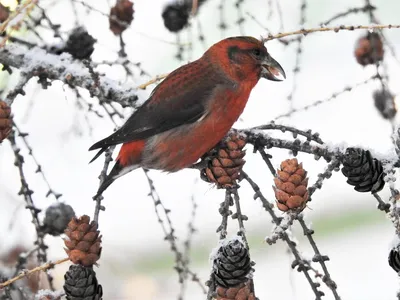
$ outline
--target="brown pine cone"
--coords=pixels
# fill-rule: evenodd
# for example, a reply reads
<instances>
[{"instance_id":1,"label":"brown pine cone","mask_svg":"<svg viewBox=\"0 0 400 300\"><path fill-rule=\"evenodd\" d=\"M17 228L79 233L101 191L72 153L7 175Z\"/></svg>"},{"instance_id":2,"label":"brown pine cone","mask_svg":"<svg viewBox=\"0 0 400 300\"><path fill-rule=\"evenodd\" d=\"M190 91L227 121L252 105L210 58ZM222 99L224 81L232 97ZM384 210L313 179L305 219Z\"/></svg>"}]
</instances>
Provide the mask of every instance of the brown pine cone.
<instances>
[{"instance_id":1,"label":"brown pine cone","mask_svg":"<svg viewBox=\"0 0 400 300\"><path fill-rule=\"evenodd\" d=\"M309 195L307 190L308 178L306 177L307 173L303 168L302 163L298 164L296 157L292 159L287 159L281 163L281 170L277 169L277 176L274 180L275 184L273 187L275 194L277 207L282 211L286 212L290 209L294 209L301 211L305 208Z\"/></svg>"},{"instance_id":2,"label":"brown pine cone","mask_svg":"<svg viewBox=\"0 0 400 300\"><path fill-rule=\"evenodd\" d=\"M69 239L63 239L66 247L65 250L68 255L70 260L75 264L80 264L86 267L93 266L100 257L102 248L101 247L101 236L96 222L94 221L90 222L90 216L84 215L78 219L74 216L69 223L65 232Z\"/></svg>"},{"instance_id":3,"label":"brown pine cone","mask_svg":"<svg viewBox=\"0 0 400 300\"><path fill-rule=\"evenodd\" d=\"M3 22L8 19L10 10L8 9L10 8L6 7L0 3L0 22Z\"/></svg>"},{"instance_id":4,"label":"brown pine cone","mask_svg":"<svg viewBox=\"0 0 400 300\"><path fill-rule=\"evenodd\" d=\"M110 30L116 35L120 35L131 23L133 19L133 15L134 11L132 2L128 0L118 0L115 6L111 8L109 21L110 25Z\"/></svg>"},{"instance_id":5,"label":"brown pine cone","mask_svg":"<svg viewBox=\"0 0 400 300\"><path fill-rule=\"evenodd\" d=\"M251 292L250 286L250 282L249 280L246 284L242 283L240 284L236 287L226 288L218 286L216 290L217 294L217 300L254 300L256 299L253 292Z\"/></svg>"},{"instance_id":6,"label":"brown pine cone","mask_svg":"<svg viewBox=\"0 0 400 300\"><path fill-rule=\"evenodd\" d=\"M5 102L0 100L0 143L5 139L7 138L10 133L12 129L11 110L11 109Z\"/></svg>"},{"instance_id":7,"label":"brown pine cone","mask_svg":"<svg viewBox=\"0 0 400 300\"><path fill-rule=\"evenodd\" d=\"M216 183L218 188L226 188L234 186L246 161L243 158L245 154L244 146L246 145L246 141L244 137L234 133L231 134L214 149L214 154L211 154L211 160L206 168L201 171L201 177L206 181Z\"/></svg>"},{"instance_id":8,"label":"brown pine cone","mask_svg":"<svg viewBox=\"0 0 400 300\"><path fill-rule=\"evenodd\" d=\"M354 53L357 61L360 65L365 66L370 64L374 64L379 61L383 60L384 53L383 44L381 38L379 34L375 32L369 32L364 36L363 36L357 41L356 46Z\"/></svg>"}]
</instances>

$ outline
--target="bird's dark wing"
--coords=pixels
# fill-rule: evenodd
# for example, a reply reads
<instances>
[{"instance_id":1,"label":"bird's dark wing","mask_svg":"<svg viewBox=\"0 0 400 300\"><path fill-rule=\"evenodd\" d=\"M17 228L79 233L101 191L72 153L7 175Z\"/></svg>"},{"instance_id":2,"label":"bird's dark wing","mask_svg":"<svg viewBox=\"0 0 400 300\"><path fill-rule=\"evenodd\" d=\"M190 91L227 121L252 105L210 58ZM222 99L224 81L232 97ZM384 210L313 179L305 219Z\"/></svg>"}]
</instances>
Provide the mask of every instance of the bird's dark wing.
<instances>
[{"instance_id":1,"label":"bird's dark wing","mask_svg":"<svg viewBox=\"0 0 400 300\"><path fill-rule=\"evenodd\" d=\"M120 129L108 137L94 144L89 150L102 148L103 151L110 146L148 138L155 135L185 124L189 124L195 122L201 118L206 114L206 106L210 99L222 88L229 84L221 75L212 71L210 66L195 61L176 70L167 77L162 83L158 85L149 98L126 122Z\"/></svg>"}]
</instances>

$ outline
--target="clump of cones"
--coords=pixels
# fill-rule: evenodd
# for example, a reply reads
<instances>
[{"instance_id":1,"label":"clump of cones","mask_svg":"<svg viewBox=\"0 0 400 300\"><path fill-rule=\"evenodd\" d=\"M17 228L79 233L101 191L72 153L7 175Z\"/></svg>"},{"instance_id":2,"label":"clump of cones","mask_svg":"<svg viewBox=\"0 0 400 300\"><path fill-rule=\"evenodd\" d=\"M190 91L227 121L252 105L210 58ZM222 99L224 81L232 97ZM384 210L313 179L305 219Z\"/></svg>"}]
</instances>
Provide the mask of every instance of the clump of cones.
<instances>
[{"instance_id":1,"label":"clump of cones","mask_svg":"<svg viewBox=\"0 0 400 300\"><path fill-rule=\"evenodd\" d=\"M67 248L65 250L70 260L75 265L72 265L64 276L65 280L64 289L67 300L80 299L85 299L102 300L102 287L98 284L93 266L99 260L101 253L101 236L99 231L97 222L93 221L90 222L90 216L84 215L79 218L73 217L69 223L65 232L68 238L63 240Z\"/></svg>"}]
</instances>

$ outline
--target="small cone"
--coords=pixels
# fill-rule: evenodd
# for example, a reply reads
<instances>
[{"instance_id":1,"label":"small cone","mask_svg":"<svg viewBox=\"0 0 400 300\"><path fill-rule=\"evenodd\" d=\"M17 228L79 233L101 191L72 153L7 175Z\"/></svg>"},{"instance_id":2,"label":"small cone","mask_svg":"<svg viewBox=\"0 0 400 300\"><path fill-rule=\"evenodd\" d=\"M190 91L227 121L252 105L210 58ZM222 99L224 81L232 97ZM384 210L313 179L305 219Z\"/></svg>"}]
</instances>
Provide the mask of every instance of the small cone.
<instances>
[{"instance_id":1,"label":"small cone","mask_svg":"<svg viewBox=\"0 0 400 300\"><path fill-rule=\"evenodd\" d=\"M133 3L131 1L127 0L118 0L115 6L111 8L109 21L110 25L110 29L115 35L119 35L124 31L128 28L127 27L132 23L134 11L133 7Z\"/></svg>"},{"instance_id":2,"label":"small cone","mask_svg":"<svg viewBox=\"0 0 400 300\"><path fill-rule=\"evenodd\" d=\"M57 236L63 233L67 227L70 221L75 215L74 211L70 205L61 202L57 202L47 208L45 214L43 230L44 232L54 236Z\"/></svg>"},{"instance_id":3,"label":"small cone","mask_svg":"<svg viewBox=\"0 0 400 300\"><path fill-rule=\"evenodd\" d=\"M306 206L307 201L309 195L307 189L308 182L307 173L303 168L302 163L298 164L296 157L292 159L287 159L281 163L281 169L277 171L277 175L274 180L275 186L273 188L275 193L277 208L285 212L291 209L302 211Z\"/></svg>"},{"instance_id":4,"label":"small cone","mask_svg":"<svg viewBox=\"0 0 400 300\"><path fill-rule=\"evenodd\" d=\"M172 3L166 6L162 13L162 17L164 21L164 26L170 31L175 33L180 31L189 24L188 23L190 12L190 6L186 1L181 3Z\"/></svg>"},{"instance_id":5,"label":"small cone","mask_svg":"<svg viewBox=\"0 0 400 300\"><path fill-rule=\"evenodd\" d=\"M389 91L385 89L380 89L382 90L378 90L374 91L373 96L375 106L380 113L383 118L391 120L392 119L396 116L397 110L395 102L395 98L393 94Z\"/></svg>"},{"instance_id":6,"label":"small cone","mask_svg":"<svg viewBox=\"0 0 400 300\"><path fill-rule=\"evenodd\" d=\"M383 44L381 37L378 33L374 32L369 32L364 36L363 36L357 41L355 49L354 54L358 63L363 66L376 63L383 60L384 54Z\"/></svg>"},{"instance_id":7,"label":"small cone","mask_svg":"<svg viewBox=\"0 0 400 300\"><path fill-rule=\"evenodd\" d=\"M0 143L5 139L6 139L11 132L12 128L11 109L5 102L0 100Z\"/></svg>"},{"instance_id":8,"label":"small cone","mask_svg":"<svg viewBox=\"0 0 400 300\"><path fill-rule=\"evenodd\" d=\"M76 27L71 33L66 43L65 48L60 52L67 52L71 54L74 58L79 59L89 59L92 54L94 50L94 45L97 40L92 37L87 31L84 27Z\"/></svg>"},{"instance_id":9,"label":"small cone","mask_svg":"<svg viewBox=\"0 0 400 300\"><path fill-rule=\"evenodd\" d=\"M211 161L207 167L201 171L201 176L203 180L217 184L217 188L228 188L236 185L236 181L239 177L240 173L245 162L243 158L246 152L243 149L246 144L245 138L237 134L231 134L213 150L214 154L210 154Z\"/></svg>"},{"instance_id":10,"label":"small cone","mask_svg":"<svg viewBox=\"0 0 400 300\"><path fill-rule=\"evenodd\" d=\"M249 253L245 246L238 240L234 240L225 245L220 247L217 253L217 255L213 262L213 272L214 276L217 286L223 287L225 288L236 287L240 284L247 282L249 273L252 271L251 263Z\"/></svg>"},{"instance_id":11,"label":"small cone","mask_svg":"<svg viewBox=\"0 0 400 300\"><path fill-rule=\"evenodd\" d=\"M71 265L69 269L64 276L65 282L63 287L66 295L66 300L101 300L103 292L102 291L102 286L98 284L95 271L90 267L85 267L81 265Z\"/></svg>"},{"instance_id":12,"label":"small cone","mask_svg":"<svg viewBox=\"0 0 400 300\"><path fill-rule=\"evenodd\" d=\"M78 219L74 217L69 223L65 233L69 239L64 239L65 246L67 247L65 250L68 255L70 260L75 264L80 264L87 267L92 266L100 258L101 252L101 239L100 232L97 230L98 226L95 221L90 222L90 218L86 215L84 215Z\"/></svg>"},{"instance_id":13,"label":"small cone","mask_svg":"<svg viewBox=\"0 0 400 300\"><path fill-rule=\"evenodd\" d=\"M383 189L385 183L384 179L385 175L382 164L379 160L373 158L369 150L365 150L358 148L347 148L344 158L342 172L344 176L348 178L347 183L353 186L356 191L361 192L378 192Z\"/></svg>"}]
</instances>

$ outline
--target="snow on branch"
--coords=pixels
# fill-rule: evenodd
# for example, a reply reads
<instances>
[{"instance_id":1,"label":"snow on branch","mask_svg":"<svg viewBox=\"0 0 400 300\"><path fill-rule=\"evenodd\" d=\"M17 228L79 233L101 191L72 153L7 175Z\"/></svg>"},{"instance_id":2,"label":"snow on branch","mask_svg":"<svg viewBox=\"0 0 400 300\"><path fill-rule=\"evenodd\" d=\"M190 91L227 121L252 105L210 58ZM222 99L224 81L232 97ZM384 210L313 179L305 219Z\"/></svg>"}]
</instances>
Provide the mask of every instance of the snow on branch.
<instances>
[{"instance_id":1,"label":"snow on branch","mask_svg":"<svg viewBox=\"0 0 400 300\"><path fill-rule=\"evenodd\" d=\"M44 89L49 85L48 80L59 80L67 84L71 87L80 87L88 90L92 97L97 97L100 102L116 102L124 106L135 106L138 98L134 87L127 85L121 85L117 82L103 76L97 77L92 75L91 68L87 67L88 62L82 62L73 58L70 54L64 53L60 55L50 54L38 47L27 50L23 47L18 45L10 44L0 50L0 62L4 65L3 69L11 71L10 67L18 69L21 73L20 81L14 89L10 91L5 100L10 106L18 94L25 95L23 89L26 83L33 77L39 77L39 81Z\"/></svg>"}]
</instances>

